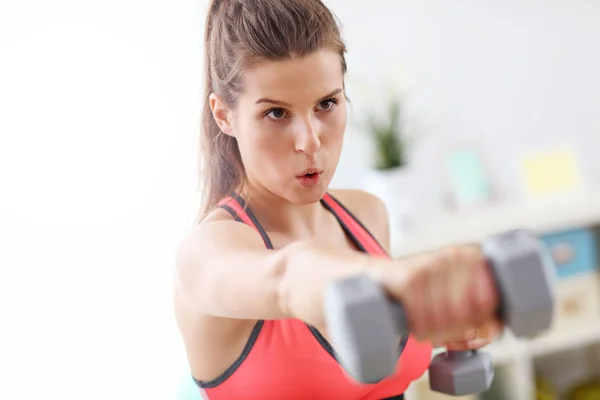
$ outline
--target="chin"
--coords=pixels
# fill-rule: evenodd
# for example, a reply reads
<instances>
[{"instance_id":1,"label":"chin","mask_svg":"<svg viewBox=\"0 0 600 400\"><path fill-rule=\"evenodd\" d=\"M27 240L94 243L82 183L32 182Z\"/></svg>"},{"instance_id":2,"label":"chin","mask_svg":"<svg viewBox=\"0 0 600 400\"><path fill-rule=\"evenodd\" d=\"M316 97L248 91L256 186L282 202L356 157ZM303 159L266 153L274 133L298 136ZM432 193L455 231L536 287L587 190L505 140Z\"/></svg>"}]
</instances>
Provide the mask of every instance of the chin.
<instances>
[{"instance_id":1,"label":"chin","mask_svg":"<svg viewBox=\"0 0 600 400\"><path fill-rule=\"evenodd\" d=\"M327 190L310 190L303 193L298 193L293 196L292 203L302 206L303 205L308 205L316 203L320 201L325 194Z\"/></svg>"},{"instance_id":2,"label":"chin","mask_svg":"<svg viewBox=\"0 0 600 400\"><path fill-rule=\"evenodd\" d=\"M327 192L328 186L324 184L319 185L309 189L303 188L294 188L290 194L289 193L288 200L292 203L298 205L307 205L316 203L320 201Z\"/></svg>"}]
</instances>

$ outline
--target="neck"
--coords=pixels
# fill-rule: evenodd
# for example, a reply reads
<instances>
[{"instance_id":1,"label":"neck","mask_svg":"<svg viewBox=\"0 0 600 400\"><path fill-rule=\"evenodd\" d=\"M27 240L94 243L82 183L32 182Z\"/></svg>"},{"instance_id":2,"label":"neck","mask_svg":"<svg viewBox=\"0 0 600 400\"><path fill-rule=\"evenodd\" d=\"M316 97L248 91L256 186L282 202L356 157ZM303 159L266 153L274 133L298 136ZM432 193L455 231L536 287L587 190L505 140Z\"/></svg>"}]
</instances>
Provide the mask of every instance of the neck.
<instances>
[{"instance_id":1,"label":"neck","mask_svg":"<svg viewBox=\"0 0 600 400\"><path fill-rule=\"evenodd\" d=\"M319 228L323 227L321 222L324 214L324 209L319 202L303 205L296 205L268 191L253 189L252 191L246 190L242 192L242 196L265 229L269 231L289 234L297 237L314 236Z\"/></svg>"}]
</instances>

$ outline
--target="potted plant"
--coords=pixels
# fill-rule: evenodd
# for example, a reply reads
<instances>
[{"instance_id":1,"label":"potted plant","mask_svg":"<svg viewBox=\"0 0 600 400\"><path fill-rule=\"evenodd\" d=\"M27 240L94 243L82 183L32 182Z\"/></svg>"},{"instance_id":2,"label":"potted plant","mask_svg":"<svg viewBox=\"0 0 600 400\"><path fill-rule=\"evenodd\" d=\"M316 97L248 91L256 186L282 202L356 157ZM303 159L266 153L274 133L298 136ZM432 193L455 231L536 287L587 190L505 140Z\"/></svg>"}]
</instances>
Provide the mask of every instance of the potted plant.
<instances>
[{"instance_id":1,"label":"potted plant","mask_svg":"<svg viewBox=\"0 0 600 400\"><path fill-rule=\"evenodd\" d=\"M410 216L414 210L411 193L415 189L411 186L408 157L408 150L411 140L408 134L403 113L402 101L395 95L381 108L385 110L382 115L369 114L366 119L366 123L363 129L367 135L372 146L372 166L366 174L364 183L366 190L380 198L386 205L390 221L390 229L392 236L396 238L408 229Z\"/></svg>"},{"instance_id":2,"label":"potted plant","mask_svg":"<svg viewBox=\"0 0 600 400\"><path fill-rule=\"evenodd\" d=\"M367 130L372 137L374 148L374 167L377 171L386 172L392 172L403 168L407 165L406 155L407 139L404 134L403 123L401 116L401 103L397 98L393 98L389 103L387 112L381 119L372 114L368 115Z\"/></svg>"}]
</instances>

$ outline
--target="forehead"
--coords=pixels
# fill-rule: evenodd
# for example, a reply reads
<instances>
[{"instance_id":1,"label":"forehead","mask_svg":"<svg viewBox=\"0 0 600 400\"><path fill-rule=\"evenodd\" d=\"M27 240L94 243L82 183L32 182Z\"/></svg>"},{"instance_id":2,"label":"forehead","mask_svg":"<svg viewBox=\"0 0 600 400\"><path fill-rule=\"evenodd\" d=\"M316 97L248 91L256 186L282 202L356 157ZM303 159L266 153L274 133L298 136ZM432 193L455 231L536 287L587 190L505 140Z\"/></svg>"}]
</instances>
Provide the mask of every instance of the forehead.
<instances>
[{"instance_id":1,"label":"forehead","mask_svg":"<svg viewBox=\"0 0 600 400\"><path fill-rule=\"evenodd\" d=\"M337 53L329 50L321 50L302 57L273 61L261 61L245 72L242 79L244 91L243 96L248 98L248 100L266 97L294 103L294 99L301 101L302 97L309 97L313 101L337 88L342 88L343 78L342 74L341 59Z\"/></svg>"}]
</instances>

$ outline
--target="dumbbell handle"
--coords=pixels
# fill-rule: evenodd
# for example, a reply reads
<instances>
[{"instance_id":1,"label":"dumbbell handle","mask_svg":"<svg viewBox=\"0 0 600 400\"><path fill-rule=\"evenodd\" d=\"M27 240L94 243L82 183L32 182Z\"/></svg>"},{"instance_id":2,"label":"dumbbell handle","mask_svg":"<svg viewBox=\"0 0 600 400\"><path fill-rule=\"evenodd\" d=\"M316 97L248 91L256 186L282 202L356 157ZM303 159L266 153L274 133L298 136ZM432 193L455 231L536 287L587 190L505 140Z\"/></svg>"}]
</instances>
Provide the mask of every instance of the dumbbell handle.
<instances>
[{"instance_id":1,"label":"dumbbell handle","mask_svg":"<svg viewBox=\"0 0 600 400\"><path fill-rule=\"evenodd\" d=\"M391 314L393 323L396 328L398 333L403 336L407 336L411 333L406 313L402 303L397 300L388 297L387 301L387 305ZM460 354L455 354L458 356Z\"/></svg>"},{"instance_id":2,"label":"dumbbell handle","mask_svg":"<svg viewBox=\"0 0 600 400\"><path fill-rule=\"evenodd\" d=\"M511 279L496 268L499 263L499 258L505 256L503 246L498 246L499 243L504 242L503 245L507 245L514 251L519 251L518 241L525 240L532 240L538 242L533 236L525 231L519 230L513 230L489 238L483 242L483 252L488 264L489 270L493 277L493 281L496 287L499 298L499 304L497 312L499 320L505 322L506 301L505 297L503 279ZM393 317L393 322L397 326L399 334L406 335L410 334L410 329L405 311L401 303L394 299L388 298L388 306ZM520 331L514 332L516 336L523 337L538 333L535 331L528 331L525 324Z\"/></svg>"},{"instance_id":3,"label":"dumbbell handle","mask_svg":"<svg viewBox=\"0 0 600 400\"><path fill-rule=\"evenodd\" d=\"M388 299L388 306L390 313L392 316L392 320L396 327L397 331L401 336L405 337L409 335L410 331L406 313L401 303L397 301L392 299ZM471 357L476 354L476 350L467 350L463 351L449 351L446 353L449 358L458 360L459 359L465 359Z\"/></svg>"},{"instance_id":4,"label":"dumbbell handle","mask_svg":"<svg viewBox=\"0 0 600 400\"><path fill-rule=\"evenodd\" d=\"M501 271L501 264L507 260L501 258L507 256L506 249L517 254L512 254L512 256L518 255L522 248L526 248L531 251L531 242L538 242L534 236L524 231L518 230L514 231L510 231L500 235L493 236L483 242L483 252L499 296L498 319L504 323L507 323L508 313L505 313L507 307L506 296L516 295L516 293L505 293L507 280L513 277L507 276L506 271ZM389 309L398 332L404 336L408 335L410 329L405 311L400 302L389 299L388 304ZM478 355L477 350L466 350L464 351L447 351L443 356L450 360L460 363ZM514 333L518 336L525 336L537 333L534 327L539 326L539 320L531 324L515 324L519 327ZM490 368L486 381L490 382L493 377L493 368ZM542 254L528 254L531 256L538 257ZM488 355L481 360L486 360L491 361ZM430 383L436 378L430 376ZM526 247L520 247L519 244L526 244ZM521 257L514 257L518 260L523 261ZM546 265L548 274L550 265ZM539 248L539 252L542 253L542 248Z\"/></svg>"},{"instance_id":5,"label":"dumbbell handle","mask_svg":"<svg viewBox=\"0 0 600 400\"><path fill-rule=\"evenodd\" d=\"M405 310L402 303L386 295L385 296L381 290L381 294L385 299L385 305L393 327L393 330L400 336L405 338L409 336L410 332L410 328ZM380 365L376 370L377 372L373 373L375 369L369 373L369 378L378 377L373 381L368 380L364 383L373 383L386 376L393 371L395 363L390 363L392 360L385 357L386 361L382 370ZM477 352L474 350L467 350L465 351L449 351L444 354L446 358L456 361L465 360L477 356ZM430 382L431 384L431 379L436 377L430 377Z\"/></svg>"},{"instance_id":6,"label":"dumbbell handle","mask_svg":"<svg viewBox=\"0 0 600 400\"><path fill-rule=\"evenodd\" d=\"M351 375L361 382L374 383L387 376L395 369L398 353L397 340L399 336L407 338L411 331L403 305L386 294L382 288L365 274L335 281L327 290L325 304L327 324L339 359ZM522 231L513 231L491 237L483 243L483 251L499 295L498 319L518 337L522 337L537 333L550 325L552 313L545 305L553 302L549 279L554 269L541 259L542 253L541 243L534 236ZM450 360L461 360L477 355L472 351L444 354ZM545 277L540 275L540 267L544 270ZM524 278L515 279L515 274ZM523 312L524 307L530 312Z\"/></svg>"}]
</instances>

